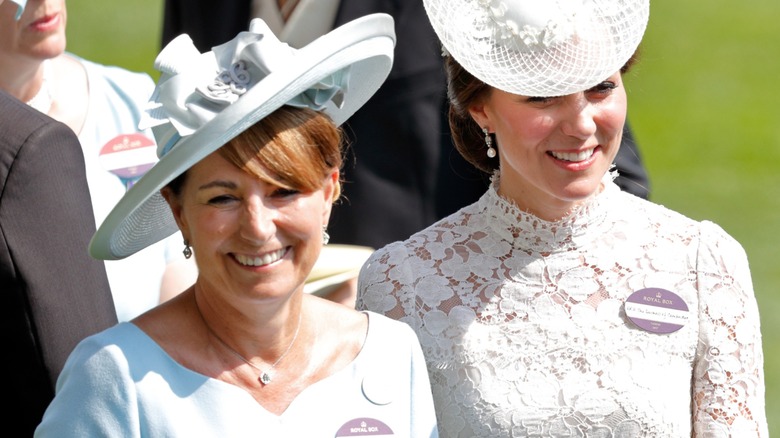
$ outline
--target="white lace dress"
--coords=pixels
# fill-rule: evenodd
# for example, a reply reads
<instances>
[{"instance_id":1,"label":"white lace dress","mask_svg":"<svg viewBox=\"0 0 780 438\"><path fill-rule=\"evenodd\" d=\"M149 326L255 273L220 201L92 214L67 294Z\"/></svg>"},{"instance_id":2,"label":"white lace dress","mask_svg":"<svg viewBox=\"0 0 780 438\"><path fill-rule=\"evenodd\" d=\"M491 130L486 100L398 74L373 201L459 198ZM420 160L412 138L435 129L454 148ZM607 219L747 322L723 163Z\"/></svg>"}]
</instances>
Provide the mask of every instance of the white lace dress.
<instances>
[{"instance_id":1,"label":"white lace dress","mask_svg":"<svg viewBox=\"0 0 780 438\"><path fill-rule=\"evenodd\" d=\"M441 437L767 437L764 401L763 360L757 307L745 252L739 244L712 222L699 222L621 191L607 177L605 190L571 215L558 222L546 222L524 212L496 194L495 183L480 200L402 242L396 242L376 252L361 270L358 306L407 322L417 333L428 363ZM688 305L687 322L676 332L662 334L644 330L626 315L626 300L634 291L657 287L674 293Z\"/></svg>"}]
</instances>

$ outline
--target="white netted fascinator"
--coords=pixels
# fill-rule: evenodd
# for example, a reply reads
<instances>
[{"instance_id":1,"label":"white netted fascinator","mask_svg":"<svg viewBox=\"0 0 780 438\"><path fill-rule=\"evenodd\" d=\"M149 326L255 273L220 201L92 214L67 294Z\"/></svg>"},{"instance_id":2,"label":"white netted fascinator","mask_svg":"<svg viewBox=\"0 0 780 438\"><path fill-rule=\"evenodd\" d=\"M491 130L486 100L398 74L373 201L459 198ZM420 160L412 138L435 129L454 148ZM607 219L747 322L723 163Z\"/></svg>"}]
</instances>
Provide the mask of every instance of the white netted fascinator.
<instances>
[{"instance_id":1,"label":"white netted fascinator","mask_svg":"<svg viewBox=\"0 0 780 438\"><path fill-rule=\"evenodd\" d=\"M395 38L393 18L386 14L372 14L343 25L300 49L294 49L278 40L261 19L253 19L248 32L242 32L232 40L205 53L199 53L187 35L181 35L169 43L156 58L155 66L162 73L140 125L152 128L157 142L158 162L126 193L97 230L90 244L90 254L97 259L122 259L172 234L178 229L172 214L160 192L164 186L198 162L283 105L306 107L325 113L338 125L342 124L370 98L385 80L392 65Z\"/></svg>"},{"instance_id":2,"label":"white netted fascinator","mask_svg":"<svg viewBox=\"0 0 780 438\"><path fill-rule=\"evenodd\" d=\"M434 29L442 43L444 50L474 76L489 85L513 94L544 97L565 95L589 89L619 70L635 52L646 29L649 13L649 0L423 0L426 11Z\"/></svg>"}]
</instances>

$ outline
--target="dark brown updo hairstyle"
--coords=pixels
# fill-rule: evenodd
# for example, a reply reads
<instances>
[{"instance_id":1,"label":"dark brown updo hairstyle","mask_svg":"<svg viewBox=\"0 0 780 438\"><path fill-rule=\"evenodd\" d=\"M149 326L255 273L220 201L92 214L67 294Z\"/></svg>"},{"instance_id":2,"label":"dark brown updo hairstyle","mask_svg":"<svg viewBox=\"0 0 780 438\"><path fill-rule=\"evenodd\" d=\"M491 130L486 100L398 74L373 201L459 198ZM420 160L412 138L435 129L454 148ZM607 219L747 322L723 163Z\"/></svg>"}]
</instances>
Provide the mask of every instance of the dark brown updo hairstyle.
<instances>
[{"instance_id":1,"label":"dark brown updo hairstyle","mask_svg":"<svg viewBox=\"0 0 780 438\"><path fill-rule=\"evenodd\" d=\"M469 108L486 100L494 88L476 78L467 71L451 56L446 55L444 65L447 78L447 92L450 105L448 116L450 128L454 144L459 153L470 163L482 171L491 174L499 167L499 156L490 159L486 153L485 136L480 126L474 121L469 112ZM619 71L626 73L638 58L639 48Z\"/></svg>"},{"instance_id":2,"label":"dark brown updo hairstyle","mask_svg":"<svg viewBox=\"0 0 780 438\"><path fill-rule=\"evenodd\" d=\"M482 171L491 174L498 168L499 162L498 156L491 158L487 157L484 135L480 126L474 121L469 112L470 107L487 99L492 90L492 87L477 79L463 68L452 56L445 56L444 65L447 78L447 92L450 105L448 115L449 123L453 141L458 152L470 163Z\"/></svg>"},{"instance_id":3,"label":"dark brown updo hairstyle","mask_svg":"<svg viewBox=\"0 0 780 438\"><path fill-rule=\"evenodd\" d=\"M342 132L325 114L306 108L283 106L241 133L218 150L219 154L237 167L262 181L287 189L308 192L319 190L322 186L324 178L335 168L340 169L342 165ZM186 171L168 185L173 194L179 195L186 176ZM340 198L340 181L334 192L333 202Z\"/></svg>"}]
</instances>

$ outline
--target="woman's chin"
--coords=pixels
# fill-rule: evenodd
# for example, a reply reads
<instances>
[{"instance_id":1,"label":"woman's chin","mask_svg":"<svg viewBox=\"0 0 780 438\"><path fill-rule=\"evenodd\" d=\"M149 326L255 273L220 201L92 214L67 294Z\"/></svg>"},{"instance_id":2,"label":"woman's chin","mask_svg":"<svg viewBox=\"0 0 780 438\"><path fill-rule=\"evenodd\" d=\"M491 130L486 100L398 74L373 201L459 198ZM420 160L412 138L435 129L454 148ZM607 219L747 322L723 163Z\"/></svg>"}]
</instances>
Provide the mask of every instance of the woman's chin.
<instances>
[{"instance_id":1,"label":"woman's chin","mask_svg":"<svg viewBox=\"0 0 780 438\"><path fill-rule=\"evenodd\" d=\"M600 179L593 181L595 180L587 179L589 180L578 181L568 185L563 190L561 198L574 203L580 203L600 192L603 188L603 186Z\"/></svg>"}]
</instances>

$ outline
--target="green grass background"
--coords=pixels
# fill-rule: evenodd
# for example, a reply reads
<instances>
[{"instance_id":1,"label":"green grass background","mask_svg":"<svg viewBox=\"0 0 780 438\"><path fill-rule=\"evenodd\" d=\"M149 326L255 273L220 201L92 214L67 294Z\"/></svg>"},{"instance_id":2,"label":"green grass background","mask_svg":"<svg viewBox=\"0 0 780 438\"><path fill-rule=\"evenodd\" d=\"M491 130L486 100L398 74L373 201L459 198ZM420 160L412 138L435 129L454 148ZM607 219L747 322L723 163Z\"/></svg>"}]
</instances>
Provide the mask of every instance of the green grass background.
<instances>
[{"instance_id":1,"label":"green grass background","mask_svg":"<svg viewBox=\"0 0 780 438\"><path fill-rule=\"evenodd\" d=\"M626 79L629 95L629 114L651 178L653 200L696 219L707 219L716 222L743 244L750 260L755 290L760 308L764 341L767 407L771 435L780 435L780 317L780 297L777 292L780 276L778 268L780 213L780 29L780 0L726 0L694 1L652 0L650 24L642 46L641 60ZM68 0L68 50L95 61L147 72L157 79L152 64L159 47L162 0L103 1Z\"/></svg>"}]
</instances>

